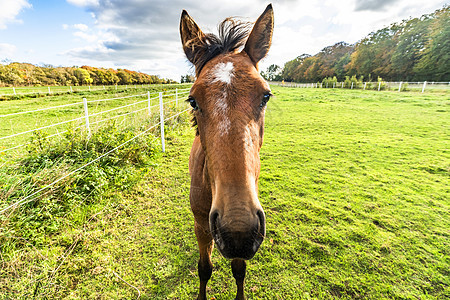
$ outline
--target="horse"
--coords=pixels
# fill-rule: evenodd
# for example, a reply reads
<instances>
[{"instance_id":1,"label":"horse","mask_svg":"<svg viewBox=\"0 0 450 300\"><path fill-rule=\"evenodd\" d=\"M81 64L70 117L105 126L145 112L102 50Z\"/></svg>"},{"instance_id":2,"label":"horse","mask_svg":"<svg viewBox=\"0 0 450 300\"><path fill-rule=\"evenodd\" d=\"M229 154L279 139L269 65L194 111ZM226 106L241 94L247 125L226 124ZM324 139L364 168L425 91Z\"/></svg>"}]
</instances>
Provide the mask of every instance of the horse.
<instances>
[{"instance_id":1,"label":"horse","mask_svg":"<svg viewBox=\"0 0 450 300\"><path fill-rule=\"evenodd\" d=\"M196 131L189 159L189 171L191 179L190 192L190 204L194 219L195 232L199 250L198 272L200 283L198 299L206 299L206 287L212 273L211 254L215 245L224 257L231 260L232 273L237 285L236 299L244 299L244 281L246 270L246 261L252 258L258 250L265 237L265 215L258 198L258 179L260 171L260 160L259 153L263 142L264 120L266 105L272 95L269 84L260 76L258 69L258 62L267 55L271 44L274 25L273 7L270 3L253 25L230 18L224 20L218 27L219 34L204 33L184 9L180 21L180 33L184 53L195 69L196 79L192 86L187 100L192 107L193 121Z\"/></svg>"}]
</instances>

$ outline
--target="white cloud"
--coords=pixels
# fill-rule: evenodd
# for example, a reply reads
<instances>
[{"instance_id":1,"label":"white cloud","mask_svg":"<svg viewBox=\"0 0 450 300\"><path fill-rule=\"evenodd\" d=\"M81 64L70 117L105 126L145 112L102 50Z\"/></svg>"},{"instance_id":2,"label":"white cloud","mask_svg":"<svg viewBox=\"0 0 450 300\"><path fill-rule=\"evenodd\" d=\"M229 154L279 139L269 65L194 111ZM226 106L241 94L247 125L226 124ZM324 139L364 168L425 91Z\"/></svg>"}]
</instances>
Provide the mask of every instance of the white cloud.
<instances>
[{"instance_id":1,"label":"white cloud","mask_svg":"<svg viewBox=\"0 0 450 300\"><path fill-rule=\"evenodd\" d=\"M78 6L82 7L89 6L97 6L99 4L98 0L67 0L68 3Z\"/></svg>"},{"instance_id":2,"label":"white cloud","mask_svg":"<svg viewBox=\"0 0 450 300\"><path fill-rule=\"evenodd\" d=\"M21 22L21 20L16 18L22 10L27 8L31 8L32 6L33 5L29 4L27 0L1 0L0 3L0 29L6 29L8 23Z\"/></svg>"},{"instance_id":3,"label":"white cloud","mask_svg":"<svg viewBox=\"0 0 450 300\"><path fill-rule=\"evenodd\" d=\"M16 46L10 44L4 43L0 43L0 59L3 59L12 57L16 51Z\"/></svg>"},{"instance_id":4,"label":"white cloud","mask_svg":"<svg viewBox=\"0 0 450 300\"><path fill-rule=\"evenodd\" d=\"M85 32L81 31L78 31L74 33L74 36L78 37L91 43L98 41L98 39L97 35L93 34L89 34Z\"/></svg>"},{"instance_id":5,"label":"white cloud","mask_svg":"<svg viewBox=\"0 0 450 300\"><path fill-rule=\"evenodd\" d=\"M74 28L84 32L88 31L89 27L85 24L76 24L72 26L74 27Z\"/></svg>"}]
</instances>

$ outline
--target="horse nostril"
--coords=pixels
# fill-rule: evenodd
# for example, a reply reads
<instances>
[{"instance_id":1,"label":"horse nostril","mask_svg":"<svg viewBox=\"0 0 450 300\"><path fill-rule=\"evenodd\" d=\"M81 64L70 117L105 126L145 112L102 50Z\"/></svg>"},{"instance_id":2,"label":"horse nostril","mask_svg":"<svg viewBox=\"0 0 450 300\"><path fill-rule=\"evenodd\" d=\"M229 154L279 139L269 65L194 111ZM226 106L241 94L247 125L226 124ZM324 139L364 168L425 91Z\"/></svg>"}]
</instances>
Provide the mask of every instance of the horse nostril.
<instances>
[{"instance_id":1,"label":"horse nostril","mask_svg":"<svg viewBox=\"0 0 450 300\"><path fill-rule=\"evenodd\" d=\"M214 211L210 213L210 229L213 235L217 232L217 223L219 215L220 214L216 211Z\"/></svg>"},{"instance_id":2,"label":"horse nostril","mask_svg":"<svg viewBox=\"0 0 450 300\"><path fill-rule=\"evenodd\" d=\"M257 213L256 213L259 219L259 225L260 225L259 229L259 233L264 237L265 237L265 215L263 211L262 210L258 210Z\"/></svg>"}]
</instances>

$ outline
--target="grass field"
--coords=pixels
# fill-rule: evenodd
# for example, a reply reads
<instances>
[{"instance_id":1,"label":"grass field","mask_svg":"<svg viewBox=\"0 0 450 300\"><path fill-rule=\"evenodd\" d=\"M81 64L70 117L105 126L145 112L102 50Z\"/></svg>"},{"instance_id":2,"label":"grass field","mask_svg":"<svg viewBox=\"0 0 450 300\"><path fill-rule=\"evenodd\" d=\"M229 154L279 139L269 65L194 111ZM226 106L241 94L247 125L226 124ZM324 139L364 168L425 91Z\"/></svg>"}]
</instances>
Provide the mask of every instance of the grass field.
<instances>
[{"instance_id":1,"label":"grass field","mask_svg":"<svg viewBox=\"0 0 450 300\"><path fill-rule=\"evenodd\" d=\"M449 139L449 93L427 94L365 91L300 89L273 87L274 98L270 101L266 117L265 141L261 153L260 200L267 217L267 236L258 253L248 264L245 291L248 299L444 299L450 297L450 243L449 176L450 172ZM188 155L194 132L186 123L187 115L181 121L167 125L167 153L160 154L158 142L150 138L142 140L104 162L100 162L79 176L63 183L36 201L0 218L0 299L58 298L81 299L89 298L112 299L189 299L195 299L198 284L197 269L198 254L189 202ZM61 158L79 155L84 159L98 153L84 144L82 137L72 137L70 150L61 144L30 153L30 157L3 164L0 169L0 208L21 195L20 186L12 184L10 177L20 178L31 190L47 179L49 173L65 173L70 164ZM236 291L229 262L215 250L213 254L214 272L208 288L210 299L232 299ZM93 143L99 147L120 142L121 134L111 129L93 136ZM130 136L140 128L127 131Z\"/></svg>"}]
</instances>

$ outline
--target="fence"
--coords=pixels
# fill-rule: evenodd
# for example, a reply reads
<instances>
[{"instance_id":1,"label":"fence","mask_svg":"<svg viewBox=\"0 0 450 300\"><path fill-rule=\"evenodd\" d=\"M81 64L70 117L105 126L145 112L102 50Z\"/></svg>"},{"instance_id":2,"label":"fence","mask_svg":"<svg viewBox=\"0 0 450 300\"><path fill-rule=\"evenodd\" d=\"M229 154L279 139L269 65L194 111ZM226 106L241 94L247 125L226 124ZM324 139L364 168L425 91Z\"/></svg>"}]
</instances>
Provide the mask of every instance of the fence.
<instances>
[{"instance_id":1,"label":"fence","mask_svg":"<svg viewBox=\"0 0 450 300\"><path fill-rule=\"evenodd\" d=\"M25 137L42 130L53 130L54 133L49 134L46 138L57 136L67 132L69 130L58 130L62 125L69 124L75 124L76 128L85 126L89 133L92 125L99 124L109 120L115 119L147 110L150 115L151 109L157 107L158 105L152 105L152 101L170 98L175 98L170 101L159 105L162 110L164 104L175 102L177 105L180 97L188 93L189 88L184 89L177 89L156 93L145 92L147 93L112 98L92 100L87 100L87 98L83 98L83 101L55 106L26 111L0 115L0 120L2 120L27 114L32 114L45 111L67 109L72 109L72 116L78 112L78 117L61 121L11 134L6 136L0 136L0 142L4 143L3 148L0 144L0 153L7 153L13 150L25 146L31 142L25 142ZM143 100L133 102L125 105L113 107L109 109L96 112L92 112L92 105L102 103L127 100L133 98L143 98ZM121 110L135 108L138 107L140 109L128 111L124 113L120 113ZM101 118L106 114L112 114L117 113L106 118ZM14 120L15 125L22 120Z\"/></svg>"},{"instance_id":2,"label":"fence","mask_svg":"<svg viewBox=\"0 0 450 300\"><path fill-rule=\"evenodd\" d=\"M91 86L55 86L33 87L4 87L0 88L0 97L19 96L31 95L36 94L47 95L68 93L81 92L89 92L105 90L120 90L139 89L143 89L151 87L166 86L170 86L183 85L181 84L148 84L146 85L143 84L139 85L113 85Z\"/></svg>"},{"instance_id":3,"label":"fence","mask_svg":"<svg viewBox=\"0 0 450 300\"><path fill-rule=\"evenodd\" d=\"M386 82L382 81L376 82L348 82L333 82L311 83L278 82L271 82L270 84L281 86L289 87L304 88L346 88L350 89L375 90L379 91L383 90L402 91L420 91L423 93L427 90L450 90L450 82L430 82L426 81L420 82Z\"/></svg>"},{"instance_id":4,"label":"fence","mask_svg":"<svg viewBox=\"0 0 450 300\"><path fill-rule=\"evenodd\" d=\"M49 184L44 186L28 195L9 205L0 209L0 215L13 208L35 200L41 192L49 188L64 179L83 169L113 152L160 125L161 131L161 139L162 151L165 152L164 127L164 123L169 120L175 118L181 114L191 109L186 108L170 116L164 116L164 107L170 104L174 104L175 108L179 106L179 96L187 94L189 89L176 90L170 94L165 94L159 91L156 96L152 97L152 93L149 92L142 94L105 99L89 100L85 98L80 102L46 108L30 111L14 113L6 115L0 115L0 119L15 115L33 113L45 110L64 108L77 105L82 106L83 117L76 118L34 129L17 133L7 136L0 137L0 140L3 140L34 132L35 131L60 125L83 120L84 124L77 127L85 127L89 136L91 133L92 125L144 111L146 111L148 115L152 115L152 108L159 107L159 121L130 139L107 152L72 171ZM89 111L89 105L96 103L134 97L142 97L146 99L138 101L126 105L90 114ZM126 108L138 106L137 105L145 106L132 111L105 118L92 122L92 117L99 116L111 112ZM22 144L2 151L4 152L19 148L27 144ZM64 131L45 137L48 138L61 134L68 131ZM158 104L152 104L153 99Z\"/></svg>"}]
</instances>

